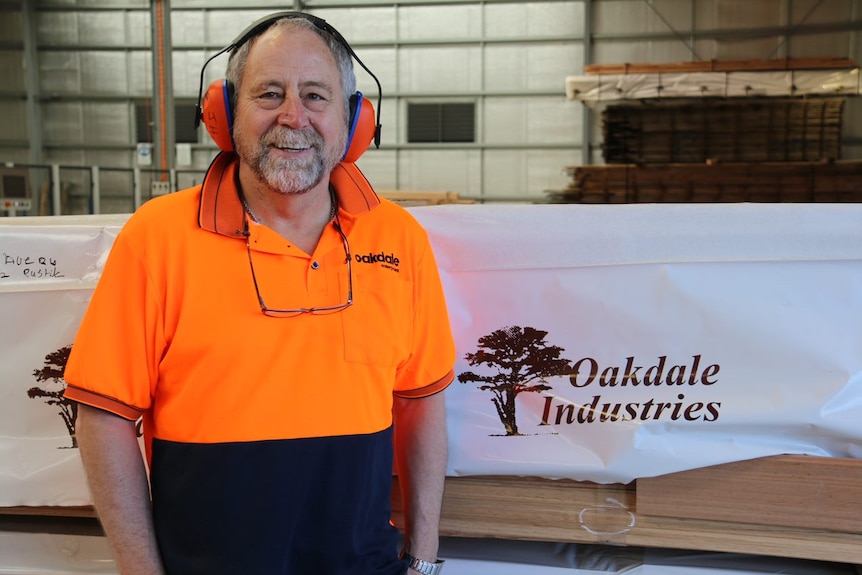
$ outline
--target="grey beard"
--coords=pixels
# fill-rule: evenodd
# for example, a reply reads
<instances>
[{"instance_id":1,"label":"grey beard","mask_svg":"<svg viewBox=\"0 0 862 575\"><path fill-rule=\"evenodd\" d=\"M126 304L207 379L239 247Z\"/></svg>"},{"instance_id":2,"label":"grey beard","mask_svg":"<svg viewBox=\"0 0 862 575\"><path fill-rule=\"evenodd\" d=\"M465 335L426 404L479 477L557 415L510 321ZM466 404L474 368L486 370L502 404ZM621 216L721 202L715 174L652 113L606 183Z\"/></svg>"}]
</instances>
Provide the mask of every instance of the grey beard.
<instances>
[{"instance_id":1,"label":"grey beard","mask_svg":"<svg viewBox=\"0 0 862 575\"><path fill-rule=\"evenodd\" d=\"M268 150L258 156L258 161L253 164L254 171L259 178L274 189L283 194L298 194L305 193L319 184L323 176L325 169L323 155L316 148L313 158L306 160L298 160L276 159Z\"/></svg>"},{"instance_id":2,"label":"grey beard","mask_svg":"<svg viewBox=\"0 0 862 575\"><path fill-rule=\"evenodd\" d=\"M341 142L340 146L328 151L323 147L323 139L314 131L298 131L286 129L272 129L264 135L256 148L249 150L237 150L241 157L249 166L257 177L273 189L283 194L299 194L307 192L319 184L324 176L340 161L346 142ZM282 159L275 157L271 146L300 148L310 146L314 151L313 157L306 159Z\"/></svg>"}]
</instances>

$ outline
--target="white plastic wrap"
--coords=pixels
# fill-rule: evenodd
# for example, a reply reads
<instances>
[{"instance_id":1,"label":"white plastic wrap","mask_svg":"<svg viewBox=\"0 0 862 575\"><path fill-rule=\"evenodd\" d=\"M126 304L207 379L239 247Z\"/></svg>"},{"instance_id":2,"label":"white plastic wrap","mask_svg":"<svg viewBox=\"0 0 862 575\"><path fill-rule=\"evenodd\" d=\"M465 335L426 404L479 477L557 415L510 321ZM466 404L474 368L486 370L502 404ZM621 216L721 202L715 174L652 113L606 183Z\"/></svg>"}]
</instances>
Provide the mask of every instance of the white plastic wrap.
<instances>
[{"instance_id":1,"label":"white plastic wrap","mask_svg":"<svg viewBox=\"0 0 862 575\"><path fill-rule=\"evenodd\" d=\"M831 96L860 95L859 68L844 70L751 71L729 72L664 73L632 74L573 75L565 78L565 90L568 99L586 102L671 98L770 96L783 97L814 95Z\"/></svg>"},{"instance_id":2,"label":"white plastic wrap","mask_svg":"<svg viewBox=\"0 0 862 575\"><path fill-rule=\"evenodd\" d=\"M727 462L785 453L862 458L862 217L862 205L787 204L663 205L457 205L411 208L431 236L445 288L458 349L457 378L447 391L450 475L529 475L613 483ZM24 218L0 223L0 420L0 505L81 505L90 500L68 428L50 397L29 391L58 392L63 382L36 378L36 372L49 375L50 354L70 346L102 264L124 217L95 216L81 219ZM553 368L542 375L535 369L540 363Z\"/></svg>"}]
</instances>

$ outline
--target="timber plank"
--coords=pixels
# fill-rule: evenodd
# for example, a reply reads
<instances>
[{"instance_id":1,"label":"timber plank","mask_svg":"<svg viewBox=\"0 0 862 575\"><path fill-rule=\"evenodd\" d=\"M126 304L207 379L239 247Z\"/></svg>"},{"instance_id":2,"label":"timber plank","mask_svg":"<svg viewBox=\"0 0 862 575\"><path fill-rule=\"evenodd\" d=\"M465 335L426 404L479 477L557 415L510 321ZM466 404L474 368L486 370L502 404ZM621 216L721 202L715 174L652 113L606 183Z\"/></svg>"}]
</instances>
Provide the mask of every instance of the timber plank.
<instances>
[{"instance_id":1,"label":"timber plank","mask_svg":"<svg viewBox=\"0 0 862 575\"><path fill-rule=\"evenodd\" d=\"M857 534L764 525L661 517L638 514L638 526L626 538L625 545L734 553L862 564L862 535Z\"/></svg>"},{"instance_id":2,"label":"timber plank","mask_svg":"<svg viewBox=\"0 0 862 575\"><path fill-rule=\"evenodd\" d=\"M596 542L598 537L613 539L615 535L628 529L632 519L630 511L635 502L634 485L611 484L605 485L567 480L554 480L531 477L491 476L447 477L441 522L441 534L448 536L501 538L523 540L579 542ZM397 481L393 485L393 519L396 525L403 525L402 509Z\"/></svg>"},{"instance_id":3,"label":"timber plank","mask_svg":"<svg viewBox=\"0 0 862 575\"><path fill-rule=\"evenodd\" d=\"M818 458L814 461L808 456L782 456L737 462L637 480L637 506L640 513L657 516L700 519L816 529L862 534L862 460L835 458Z\"/></svg>"},{"instance_id":4,"label":"timber plank","mask_svg":"<svg viewBox=\"0 0 862 575\"><path fill-rule=\"evenodd\" d=\"M0 507L0 515L33 516L56 517L67 517L94 518L97 516L95 510L92 506L17 506L13 507Z\"/></svg>"},{"instance_id":5,"label":"timber plank","mask_svg":"<svg viewBox=\"0 0 862 575\"><path fill-rule=\"evenodd\" d=\"M855 68L857 64L853 59L841 57L829 58L810 57L806 58L756 59L732 60L708 60L662 63L631 63L597 64L588 65L583 68L586 75L629 74L674 73L713 72L753 71L810 70L848 69Z\"/></svg>"}]
</instances>

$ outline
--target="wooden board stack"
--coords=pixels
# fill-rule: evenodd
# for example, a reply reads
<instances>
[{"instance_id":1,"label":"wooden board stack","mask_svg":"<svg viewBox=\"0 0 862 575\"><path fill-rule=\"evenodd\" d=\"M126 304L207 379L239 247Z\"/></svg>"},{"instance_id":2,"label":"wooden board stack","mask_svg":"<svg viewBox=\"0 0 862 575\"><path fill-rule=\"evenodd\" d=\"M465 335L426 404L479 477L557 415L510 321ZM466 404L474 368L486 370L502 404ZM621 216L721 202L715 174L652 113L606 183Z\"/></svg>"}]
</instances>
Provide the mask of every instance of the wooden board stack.
<instances>
[{"instance_id":1,"label":"wooden board stack","mask_svg":"<svg viewBox=\"0 0 862 575\"><path fill-rule=\"evenodd\" d=\"M549 200L554 203L741 202L862 202L862 161L840 162L845 96L814 97L747 97L731 98L644 99L607 105L602 114L604 166L574 166L566 169L573 181L565 190L548 192ZM845 58L792 58L769 60L702 61L659 64L599 64L585 67L587 75L694 74L745 72L792 72L810 70L857 70L855 61Z\"/></svg>"},{"instance_id":2,"label":"wooden board stack","mask_svg":"<svg viewBox=\"0 0 862 575\"><path fill-rule=\"evenodd\" d=\"M377 190L378 195L406 207L415 206L423 206L436 205L474 203L471 201L461 199L458 193L454 192L411 191L397 190Z\"/></svg>"},{"instance_id":3,"label":"wooden board stack","mask_svg":"<svg viewBox=\"0 0 862 575\"><path fill-rule=\"evenodd\" d=\"M785 455L731 463L656 477L639 479L629 485L595 483L525 477L447 477L440 530L445 536L606 544L741 553L862 564L862 502L857 495L862 476L862 460ZM403 526L402 506L397 481L393 481L394 524Z\"/></svg>"},{"instance_id":4,"label":"wooden board stack","mask_svg":"<svg viewBox=\"0 0 862 575\"><path fill-rule=\"evenodd\" d=\"M603 157L607 164L701 163L713 160L725 162L784 162L817 161L824 159L841 159L842 114L845 100L840 98L773 99L762 98L747 100L668 101L657 104L627 103L608 106L602 113L603 135Z\"/></svg>"}]
</instances>

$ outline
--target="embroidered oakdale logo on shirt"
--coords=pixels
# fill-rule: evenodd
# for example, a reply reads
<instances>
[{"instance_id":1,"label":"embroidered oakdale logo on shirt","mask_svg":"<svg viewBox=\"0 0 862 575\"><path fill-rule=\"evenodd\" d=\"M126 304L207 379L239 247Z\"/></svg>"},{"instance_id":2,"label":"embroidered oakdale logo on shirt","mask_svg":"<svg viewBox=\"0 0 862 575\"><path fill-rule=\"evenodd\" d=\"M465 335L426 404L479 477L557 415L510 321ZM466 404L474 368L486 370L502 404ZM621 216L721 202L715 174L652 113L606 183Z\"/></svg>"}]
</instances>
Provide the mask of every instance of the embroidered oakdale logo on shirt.
<instances>
[{"instance_id":1,"label":"embroidered oakdale logo on shirt","mask_svg":"<svg viewBox=\"0 0 862 575\"><path fill-rule=\"evenodd\" d=\"M714 422L719 419L720 401L688 401L682 390L696 388L710 388L718 382L719 364L706 362L700 353L677 363L667 356L659 356L644 362L633 356L624 357L617 365L602 365L595 358L585 357L574 362L562 356L564 348L546 342L548 332L529 327L510 326L479 338L477 352L464 354L470 366L485 366L482 374L470 371L460 373L457 380L463 384L474 383L480 391L489 393L506 436L523 435L518 426L516 397L523 393L542 393L542 414L539 426L552 426L634 421L663 421ZM652 397L631 402L622 402L604 399L601 391L628 388L650 389ZM550 383L551 378L564 379L555 386L569 386L560 395ZM578 398L587 397L586 403L569 399L573 388Z\"/></svg>"},{"instance_id":2,"label":"embroidered oakdale logo on shirt","mask_svg":"<svg viewBox=\"0 0 862 575\"><path fill-rule=\"evenodd\" d=\"M71 439L71 448L78 448L75 426L78 408L78 403L67 399L62 395L67 387L63 376L72 346L70 345L62 348L45 356L43 368L33 370L33 376L42 386L31 387L26 394L32 399L41 399L48 405L56 409L63 421Z\"/></svg>"},{"instance_id":3,"label":"embroidered oakdale logo on shirt","mask_svg":"<svg viewBox=\"0 0 862 575\"><path fill-rule=\"evenodd\" d=\"M354 255L354 259L356 263L367 264L378 264L383 268L398 272L400 263L399 259L396 255L391 253L387 254L382 251L375 253L368 253L363 255L359 254Z\"/></svg>"}]
</instances>

